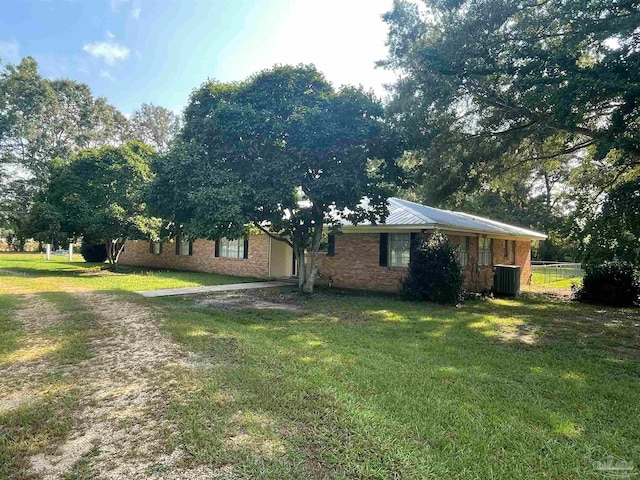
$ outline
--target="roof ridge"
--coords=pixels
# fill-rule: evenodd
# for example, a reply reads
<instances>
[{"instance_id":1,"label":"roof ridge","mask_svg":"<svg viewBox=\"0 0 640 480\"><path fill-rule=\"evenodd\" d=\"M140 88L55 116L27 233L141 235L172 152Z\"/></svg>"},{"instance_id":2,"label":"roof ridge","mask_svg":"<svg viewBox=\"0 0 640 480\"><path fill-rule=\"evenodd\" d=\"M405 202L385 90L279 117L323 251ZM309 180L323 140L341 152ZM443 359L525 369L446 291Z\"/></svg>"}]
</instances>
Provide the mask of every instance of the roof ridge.
<instances>
[{"instance_id":1,"label":"roof ridge","mask_svg":"<svg viewBox=\"0 0 640 480\"><path fill-rule=\"evenodd\" d=\"M427 207L427 206L419 204L418 203L398 198L399 197L392 197L388 199L395 203L401 208L410 213L414 216L421 220L425 222L432 223L436 223L430 218L417 211L409 205L403 205L407 203L421 207ZM431 206L427 208L432 208Z\"/></svg>"}]
</instances>

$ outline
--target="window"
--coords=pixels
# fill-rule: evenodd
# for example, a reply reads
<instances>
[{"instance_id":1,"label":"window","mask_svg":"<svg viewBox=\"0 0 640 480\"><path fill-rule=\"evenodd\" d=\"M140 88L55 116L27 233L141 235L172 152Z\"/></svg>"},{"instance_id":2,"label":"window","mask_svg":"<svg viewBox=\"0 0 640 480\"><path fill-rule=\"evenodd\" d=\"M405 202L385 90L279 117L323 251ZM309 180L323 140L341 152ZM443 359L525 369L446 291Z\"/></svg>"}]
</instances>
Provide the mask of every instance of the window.
<instances>
[{"instance_id":1,"label":"window","mask_svg":"<svg viewBox=\"0 0 640 480\"><path fill-rule=\"evenodd\" d=\"M405 267L409 266L411 246L411 234L389 234L389 266L396 267Z\"/></svg>"},{"instance_id":2,"label":"window","mask_svg":"<svg viewBox=\"0 0 640 480\"><path fill-rule=\"evenodd\" d=\"M515 264L515 258L516 242L513 240L508 243L510 243L509 256L509 263L513 265Z\"/></svg>"},{"instance_id":3,"label":"window","mask_svg":"<svg viewBox=\"0 0 640 480\"><path fill-rule=\"evenodd\" d=\"M458 250L459 260L462 267L466 267L468 265L469 253L469 245L470 241L468 236L460 236L460 244Z\"/></svg>"},{"instance_id":4,"label":"window","mask_svg":"<svg viewBox=\"0 0 640 480\"><path fill-rule=\"evenodd\" d=\"M162 254L162 242L156 241L155 242L151 242L150 249L150 253L155 254L153 255L158 255Z\"/></svg>"},{"instance_id":5,"label":"window","mask_svg":"<svg viewBox=\"0 0 640 480\"><path fill-rule=\"evenodd\" d=\"M192 255L192 242L189 241L181 236L176 236L176 255L185 256Z\"/></svg>"},{"instance_id":6,"label":"window","mask_svg":"<svg viewBox=\"0 0 640 480\"><path fill-rule=\"evenodd\" d=\"M503 243L503 258L507 258L509 254L508 253L508 246L509 242L508 240L504 240Z\"/></svg>"},{"instance_id":7,"label":"window","mask_svg":"<svg viewBox=\"0 0 640 480\"><path fill-rule=\"evenodd\" d=\"M220 247L219 256L226 258L245 258L245 241L241 239L230 240L226 238L222 238L220 241Z\"/></svg>"},{"instance_id":8,"label":"window","mask_svg":"<svg viewBox=\"0 0 640 480\"><path fill-rule=\"evenodd\" d=\"M478 265L483 266L492 265L492 239L485 237L480 237L478 240Z\"/></svg>"}]
</instances>

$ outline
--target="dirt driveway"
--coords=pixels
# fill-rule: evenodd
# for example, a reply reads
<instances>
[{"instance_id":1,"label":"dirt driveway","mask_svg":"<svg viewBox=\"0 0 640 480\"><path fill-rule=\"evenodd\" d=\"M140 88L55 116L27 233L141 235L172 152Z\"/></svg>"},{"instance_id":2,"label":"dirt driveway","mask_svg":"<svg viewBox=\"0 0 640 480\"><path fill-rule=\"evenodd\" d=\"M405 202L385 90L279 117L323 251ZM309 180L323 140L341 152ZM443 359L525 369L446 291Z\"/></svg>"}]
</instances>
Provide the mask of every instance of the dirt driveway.
<instances>
[{"instance_id":1,"label":"dirt driveway","mask_svg":"<svg viewBox=\"0 0 640 480\"><path fill-rule=\"evenodd\" d=\"M165 416L180 376L200 367L196 359L192 358L158 329L152 309L101 293L81 292L66 295L73 308L61 310L56 302L39 295L25 295L20 298L20 306L13 315L25 335L22 343L10 362L0 367L0 413L16 411L35 405L46 395L51 395L52 385L62 385L74 394L72 403L56 414L69 416L67 432L61 441L47 442L56 435L46 435L36 454L28 455L22 461L22 478L60 479L69 478L123 479L146 478L222 478L230 475L185 461L185 452L170 442L176 435L176 428ZM86 345L64 345L67 350L84 353L85 358L80 361L56 361L71 330L83 322L84 329L76 342L85 341Z\"/></svg>"}]
</instances>

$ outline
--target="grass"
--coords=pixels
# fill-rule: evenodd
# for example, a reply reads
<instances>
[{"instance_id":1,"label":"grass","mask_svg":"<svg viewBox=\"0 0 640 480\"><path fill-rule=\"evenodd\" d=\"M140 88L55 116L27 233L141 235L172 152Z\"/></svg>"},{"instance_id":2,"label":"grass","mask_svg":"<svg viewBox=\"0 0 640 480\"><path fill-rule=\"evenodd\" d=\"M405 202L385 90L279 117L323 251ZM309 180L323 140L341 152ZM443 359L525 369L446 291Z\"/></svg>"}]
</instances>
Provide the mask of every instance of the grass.
<instances>
[{"instance_id":1,"label":"grass","mask_svg":"<svg viewBox=\"0 0 640 480\"><path fill-rule=\"evenodd\" d=\"M544 268L535 268L532 272L532 281L533 285L545 285L546 287L557 288L569 288L575 284L580 286L584 272L579 276L572 277L566 276L574 273L572 269L557 269L553 267L548 267Z\"/></svg>"},{"instance_id":2,"label":"grass","mask_svg":"<svg viewBox=\"0 0 640 480\"><path fill-rule=\"evenodd\" d=\"M232 469L241 478L429 478L474 479L603 478L593 463L610 455L633 462L637 470L640 457L640 313L636 310L612 309L551 300L537 296L469 302L458 308L403 302L393 297L347 294L326 290L307 298L288 288L265 291L260 298L296 306L298 310L225 309L199 306L192 298L137 298L121 290L115 294L156 311L159 325L187 350L195 352L202 367L178 374L167 418L177 426L177 434L165 438L171 447L180 446L189 453L183 462ZM53 447L66 433L67 404L73 396L68 392L41 404L0 417L0 477L14 475L26 453ZM26 279L36 279L33 289L48 289L43 297L68 314L69 324L42 333L79 338L78 345L96 333L90 310L72 294L58 292L78 286L80 272L92 266L32 262L33 270L23 263L12 267L29 276L0 276L0 288L10 291ZM0 295L0 353L17 350L25 337L10 313L21 304L21 295ZM67 477L83 479L89 470L90 454ZM69 346L69 357L51 357L57 363L92 354ZM131 280L101 280L106 291ZM165 279L186 279L190 273L167 272ZM132 272L121 276L144 277L144 273Z\"/></svg>"},{"instance_id":3,"label":"grass","mask_svg":"<svg viewBox=\"0 0 640 480\"><path fill-rule=\"evenodd\" d=\"M252 279L223 275L193 272L158 270L152 270L133 267L122 266L118 274L105 269L106 264L89 263L82 261L68 262L65 257L54 257L47 262L43 254L0 254L0 284L9 277L12 288L39 291L66 291L88 289L88 290L135 291L208 285L216 285L252 281ZM64 279L61 285L60 278Z\"/></svg>"},{"instance_id":4,"label":"grass","mask_svg":"<svg viewBox=\"0 0 640 480\"><path fill-rule=\"evenodd\" d=\"M0 478L29 478L27 457L49 450L66 439L74 422L72 415L78 395L74 379L64 373L65 367L91 358L90 339L100 334L93 311L78 298L70 294L61 292L45 292L37 295L40 299L55 307L57 312L45 307L42 312L32 313L38 315L60 316L59 322L25 333L18 322L11 318L22 302L19 297L7 295L0 296L0 368L17 367L28 361L37 362L28 377L23 379L20 373L3 375L0 384L0 401L3 396L19 398L16 408L0 408ZM41 369L38 365L46 361L50 368Z\"/></svg>"},{"instance_id":5,"label":"grass","mask_svg":"<svg viewBox=\"0 0 640 480\"><path fill-rule=\"evenodd\" d=\"M599 314L599 309L566 302L553 302L530 298L469 303L457 309L402 302L389 298L328 295L303 302L305 312L221 311L195 307L189 300L161 299L168 316L165 326L179 342L214 363L205 376L183 380L198 387L189 397L176 400L172 417L181 427L181 441L198 461L236 465L241 474L273 478L595 478L593 461L611 454L627 460L640 460L640 374L637 312L613 311Z\"/></svg>"}]
</instances>

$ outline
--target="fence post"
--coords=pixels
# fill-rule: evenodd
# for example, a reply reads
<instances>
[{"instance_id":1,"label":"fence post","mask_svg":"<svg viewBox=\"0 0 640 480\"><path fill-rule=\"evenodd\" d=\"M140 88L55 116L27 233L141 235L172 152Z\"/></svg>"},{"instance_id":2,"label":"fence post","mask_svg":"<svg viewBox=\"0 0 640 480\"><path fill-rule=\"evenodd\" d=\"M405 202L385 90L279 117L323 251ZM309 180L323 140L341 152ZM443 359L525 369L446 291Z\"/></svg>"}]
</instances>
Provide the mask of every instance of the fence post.
<instances>
[{"instance_id":1,"label":"fence post","mask_svg":"<svg viewBox=\"0 0 640 480\"><path fill-rule=\"evenodd\" d=\"M74 244L70 243L68 249L68 258L69 262L72 262L73 260L73 245Z\"/></svg>"}]
</instances>

